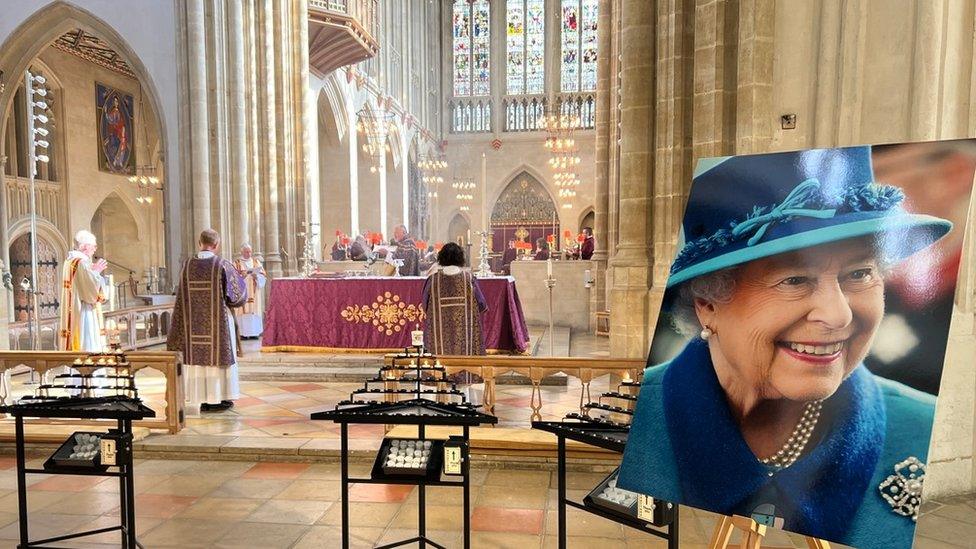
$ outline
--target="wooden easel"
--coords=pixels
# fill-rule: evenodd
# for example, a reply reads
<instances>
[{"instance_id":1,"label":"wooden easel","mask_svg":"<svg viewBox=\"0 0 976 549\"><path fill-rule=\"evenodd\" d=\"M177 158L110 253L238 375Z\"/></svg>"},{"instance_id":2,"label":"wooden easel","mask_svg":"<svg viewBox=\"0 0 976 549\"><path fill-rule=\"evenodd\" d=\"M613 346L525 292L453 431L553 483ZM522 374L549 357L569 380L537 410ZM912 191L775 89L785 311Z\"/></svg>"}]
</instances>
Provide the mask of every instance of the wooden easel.
<instances>
[{"instance_id":1,"label":"wooden easel","mask_svg":"<svg viewBox=\"0 0 976 549\"><path fill-rule=\"evenodd\" d=\"M744 534L739 549L760 549L766 532L766 526L758 523L750 518L739 516L722 516L715 529L709 544L709 549L728 549L731 536L736 528ZM805 536L809 549L830 549L830 543L824 540Z\"/></svg>"}]
</instances>

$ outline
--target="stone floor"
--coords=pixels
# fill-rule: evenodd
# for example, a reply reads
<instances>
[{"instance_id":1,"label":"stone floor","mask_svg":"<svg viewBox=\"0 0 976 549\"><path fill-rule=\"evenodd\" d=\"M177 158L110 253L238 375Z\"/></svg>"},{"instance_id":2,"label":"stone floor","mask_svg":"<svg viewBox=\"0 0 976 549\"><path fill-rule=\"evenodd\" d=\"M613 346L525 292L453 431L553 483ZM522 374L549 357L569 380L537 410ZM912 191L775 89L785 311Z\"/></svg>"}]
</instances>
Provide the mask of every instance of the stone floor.
<instances>
[{"instance_id":1,"label":"stone floor","mask_svg":"<svg viewBox=\"0 0 976 549\"><path fill-rule=\"evenodd\" d=\"M173 460L136 462L136 510L140 540L146 547L289 548L337 547L340 519L338 464L223 462ZM542 471L477 469L472 472L472 546L478 548L548 548L556 545L556 490L554 474ZM117 524L117 483L114 479L33 475L29 477L30 521L33 539ZM350 492L353 547L368 547L413 536L417 524L416 488L408 486L354 485ZM930 504L919 522L915 549L973 548L976 537L976 496ZM570 548L664 548L663 541L572 508L568 513ZM430 537L448 547L460 547L460 490L455 488L429 488L427 518ZM14 465L12 458L0 459L0 547L14 547L18 534ZM704 549L717 515L682 507L680 542L681 549ZM603 478L601 474L577 473L569 475L569 497L580 499ZM767 547L807 547L801 538L770 530ZM71 547L117 547L117 534L103 534ZM353 475L367 474L366 465L353 466Z\"/></svg>"}]
</instances>

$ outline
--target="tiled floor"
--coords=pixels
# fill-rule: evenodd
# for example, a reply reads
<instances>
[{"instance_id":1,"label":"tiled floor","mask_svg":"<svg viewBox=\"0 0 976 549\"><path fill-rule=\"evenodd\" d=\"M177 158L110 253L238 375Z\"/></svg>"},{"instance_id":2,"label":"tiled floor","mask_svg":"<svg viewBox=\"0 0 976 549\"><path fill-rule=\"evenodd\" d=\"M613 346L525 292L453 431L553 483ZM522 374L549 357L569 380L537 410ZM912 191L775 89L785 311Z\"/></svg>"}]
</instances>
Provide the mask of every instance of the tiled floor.
<instances>
[{"instance_id":1,"label":"tiled floor","mask_svg":"<svg viewBox=\"0 0 976 549\"><path fill-rule=\"evenodd\" d=\"M140 540L146 547L309 548L337 547L340 533L339 474L337 464L170 461L138 460L136 467L136 510ZM471 489L473 548L547 548L556 546L556 488L554 475L544 471L496 470L474 469ZM88 477L30 477L29 493L31 534L34 539L118 524L117 481ZM417 521L417 488L406 486L354 485L350 493L353 547L368 547L414 536ZM976 496L929 505L919 524L915 549L973 548L976 537ZM581 511L568 510L569 547L576 548L664 548L664 542ZM460 547L461 493L458 488L434 487L428 489L426 518L431 538L449 547ZM14 547L18 534L15 480L11 458L0 460L0 547ZM704 549L717 517L707 512L681 508L680 548ZM568 496L580 499L603 478L603 474L570 473ZM767 539L769 547L807 547L801 538L772 530ZM117 547L117 534L103 534L71 547ZM353 466L353 475L365 475L367 466Z\"/></svg>"}]
</instances>

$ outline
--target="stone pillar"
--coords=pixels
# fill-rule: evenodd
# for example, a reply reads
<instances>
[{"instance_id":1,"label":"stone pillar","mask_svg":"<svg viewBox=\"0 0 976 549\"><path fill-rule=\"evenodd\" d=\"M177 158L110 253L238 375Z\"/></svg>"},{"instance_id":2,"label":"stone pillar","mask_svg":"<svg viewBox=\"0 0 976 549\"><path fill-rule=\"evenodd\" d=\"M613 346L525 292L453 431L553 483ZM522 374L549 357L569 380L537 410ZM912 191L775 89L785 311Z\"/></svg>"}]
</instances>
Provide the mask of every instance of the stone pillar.
<instances>
[{"instance_id":1,"label":"stone pillar","mask_svg":"<svg viewBox=\"0 0 976 549\"><path fill-rule=\"evenodd\" d=\"M610 117L611 113L610 90L610 76L612 17L611 18L612 0L600 0L599 4L597 86L595 112L595 191L594 224L595 249L592 259L594 267L593 277L595 282L591 290L590 311L597 312L606 310L606 267L609 256L608 247L609 177ZM591 318L590 329L595 330L595 314Z\"/></svg>"},{"instance_id":2,"label":"stone pillar","mask_svg":"<svg viewBox=\"0 0 976 549\"><path fill-rule=\"evenodd\" d=\"M651 184L654 164L655 78L656 56L655 3L644 0L623 0L621 18L621 132L624 137L620 144L620 181L619 216L627 222L620 225L618 245L613 261L611 300L611 346L615 355L638 358L646 356L649 344L646 327L648 323L648 292L651 281Z\"/></svg>"},{"instance_id":3,"label":"stone pillar","mask_svg":"<svg viewBox=\"0 0 976 549\"><path fill-rule=\"evenodd\" d=\"M262 175L263 231L266 269L272 277L281 276L283 272L280 248L278 214L279 208L278 179L277 122L275 113L276 97L275 85L277 69L275 61L274 5L272 0L263 0L260 11L259 48L263 53L261 64L262 75L265 85L263 92L261 130L260 134L263 138L262 157L263 171Z\"/></svg>"},{"instance_id":4,"label":"stone pillar","mask_svg":"<svg viewBox=\"0 0 976 549\"><path fill-rule=\"evenodd\" d=\"M275 183L277 187L279 208L267 211L269 215L277 215L280 231L277 242L290 256L281 262L284 273L291 273L298 255L295 245L298 231L295 224L295 202L294 191L295 187L293 110L294 102L291 93L292 66L289 47L292 39L290 21L288 17L291 2L275 2L273 13L273 57L275 65L274 83L275 87L274 103L275 107L277 130L276 156L278 177Z\"/></svg>"},{"instance_id":5,"label":"stone pillar","mask_svg":"<svg viewBox=\"0 0 976 549\"><path fill-rule=\"evenodd\" d=\"M361 233L359 222L359 203L358 158L359 151L357 121L357 114L350 108L347 118L347 135L349 158L350 207L351 211L350 223L351 237L354 238Z\"/></svg>"},{"instance_id":6,"label":"stone pillar","mask_svg":"<svg viewBox=\"0 0 976 549\"><path fill-rule=\"evenodd\" d=\"M207 68L206 17L204 0L186 0L186 29L188 52L188 74L190 117L190 145L193 235L194 239L203 230L211 227L210 175L209 126Z\"/></svg>"},{"instance_id":7,"label":"stone pillar","mask_svg":"<svg viewBox=\"0 0 976 549\"><path fill-rule=\"evenodd\" d=\"M407 134L406 128L402 128L399 143L397 144L400 148L400 159L402 179L402 218L401 223L407 226L412 233L415 229L409 225L410 221L409 216L409 204L410 200L409 191L410 168L409 161L409 146L410 140ZM422 235L416 235L419 239Z\"/></svg>"},{"instance_id":8,"label":"stone pillar","mask_svg":"<svg viewBox=\"0 0 976 549\"><path fill-rule=\"evenodd\" d=\"M299 170L303 177L305 189L305 219L310 222L319 235L312 247L315 259L321 259L322 247L321 243L324 230L321 224L320 182L318 174L318 160L317 101L318 89L311 89L310 82L308 40L308 0L297 0L295 4L297 33L296 47L298 76L297 85L297 94L303 99L302 108L296 116L301 129L298 135Z\"/></svg>"},{"instance_id":9,"label":"stone pillar","mask_svg":"<svg viewBox=\"0 0 976 549\"><path fill-rule=\"evenodd\" d=\"M262 180L261 157L261 144L264 138L262 133L259 112L260 96L262 89L258 85L258 73L261 56L260 52L257 7L256 0L246 0L245 4L246 12L247 62L245 74L247 91L246 98L248 111L247 116L247 142L248 178L247 187L249 211L248 223L248 233L256 256L264 263L264 250L261 226L263 221L261 196Z\"/></svg>"},{"instance_id":10,"label":"stone pillar","mask_svg":"<svg viewBox=\"0 0 976 549\"><path fill-rule=\"evenodd\" d=\"M738 18L737 78L735 121L735 154L745 154L767 152L772 142L772 78L773 68L774 0L740 0Z\"/></svg>"},{"instance_id":11,"label":"stone pillar","mask_svg":"<svg viewBox=\"0 0 976 549\"><path fill-rule=\"evenodd\" d=\"M247 150L247 120L245 86L245 32L243 4L237 1L227 2L229 53L228 72L229 76L230 114L229 134L230 144L230 176L229 181L233 194L231 202L235 220L231 232L233 242L232 247L236 254L242 244L250 241L250 206L248 194L250 179Z\"/></svg>"},{"instance_id":12,"label":"stone pillar","mask_svg":"<svg viewBox=\"0 0 976 549\"><path fill-rule=\"evenodd\" d=\"M388 221L387 217L388 209L387 168L387 154L384 147L389 143L389 136L388 136L380 146L379 155L379 161L377 167L377 171L379 182L380 233L383 235L384 239L389 239L391 235L388 232Z\"/></svg>"}]
</instances>

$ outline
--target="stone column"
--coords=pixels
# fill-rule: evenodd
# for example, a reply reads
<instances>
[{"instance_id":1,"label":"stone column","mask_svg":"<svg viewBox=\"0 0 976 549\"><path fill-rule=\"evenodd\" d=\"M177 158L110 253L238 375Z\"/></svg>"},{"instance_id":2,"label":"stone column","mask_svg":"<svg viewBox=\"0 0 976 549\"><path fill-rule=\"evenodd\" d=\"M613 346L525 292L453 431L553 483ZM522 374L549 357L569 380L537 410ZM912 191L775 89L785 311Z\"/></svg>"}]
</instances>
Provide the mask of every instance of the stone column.
<instances>
[{"instance_id":1,"label":"stone column","mask_svg":"<svg viewBox=\"0 0 976 549\"><path fill-rule=\"evenodd\" d=\"M281 233L278 236L278 245L284 248L289 255L288 259L282 261L282 267L285 273L291 273L297 259L295 215L294 192L295 186L293 116L293 99L291 92L292 66L289 47L292 38L290 21L288 15L290 2L275 2L273 13L273 57L275 65L275 95L274 100L277 129L276 157L278 178L276 182L278 195L279 208L267 211L269 215L277 215Z\"/></svg>"},{"instance_id":2,"label":"stone column","mask_svg":"<svg viewBox=\"0 0 976 549\"><path fill-rule=\"evenodd\" d=\"M347 135L349 158L349 170L350 204L351 212L350 223L351 237L354 238L361 233L359 222L359 203L358 158L359 150L357 124L357 114L350 108L347 118Z\"/></svg>"},{"instance_id":3,"label":"stone column","mask_svg":"<svg viewBox=\"0 0 976 549\"><path fill-rule=\"evenodd\" d=\"M388 221L387 217L388 209L387 168L387 154L385 150L385 145L389 143L389 136L388 136L380 146L379 155L379 161L377 167L377 171L379 182L380 233L383 235L384 239L389 239L391 235L388 232Z\"/></svg>"},{"instance_id":4,"label":"stone column","mask_svg":"<svg viewBox=\"0 0 976 549\"><path fill-rule=\"evenodd\" d=\"M610 74L612 18L612 0L600 0L599 4L597 86L595 112L595 191L594 224L595 250L592 258L594 267L592 275L595 281L591 294L590 306L593 313L606 310L606 268L609 255L607 248L608 243L609 175L610 117L611 113L610 90ZM591 330L595 329L595 313L590 322Z\"/></svg>"},{"instance_id":5,"label":"stone column","mask_svg":"<svg viewBox=\"0 0 976 549\"><path fill-rule=\"evenodd\" d=\"M261 225L262 218L261 183L262 179L261 160L261 143L264 137L261 128L259 113L259 96L262 90L258 85L257 77L260 58L258 36L258 17L256 0L246 0L245 6L246 10L247 63L245 73L246 78L247 124L247 150L248 170L247 192L249 209L248 220L249 224L247 231L255 254L263 263L265 250L263 244Z\"/></svg>"},{"instance_id":6,"label":"stone column","mask_svg":"<svg viewBox=\"0 0 976 549\"><path fill-rule=\"evenodd\" d=\"M649 321L648 292L651 282L651 209L652 205L651 186L654 164L655 96L655 43L658 39L655 27L655 3L644 0L624 0L622 4L621 25L621 100L620 189L619 206L620 218L627 221L620 225L619 239L613 265L611 300L611 346L616 356L645 357L649 344L646 327Z\"/></svg>"},{"instance_id":7,"label":"stone column","mask_svg":"<svg viewBox=\"0 0 976 549\"><path fill-rule=\"evenodd\" d=\"M231 231L233 242L232 246L236 254L242 244L249 242L250 208L248 193L250 178L247 160L247 142L245 79L245 29L242 3L237 1L227 2L228 24L229 56L228 71L229 75L230 115L230 175L229 182L233 192L231 203L236 220Z\"/></svg>"},{"instance_id":8,"label":"stone column","mask_svg":"<svg viewBox=\"0 0 976 549\"><path fill-rule=\"evenodd\" d=\"M400 152L400 160L402 179L402 218L401 223L407 226L410 231L414 231L414 227L410 227L409 210L409 201L410 203L409 190L410 169L409 160L409 148L410 140L407 134L407 128L402 128L399 142L398 144ZM421 236L417 235L418 239Z\"/></svg>"},{"instance_id":9,"label":"stone column","mask_svg":"<svg viewBox=\"0 0 976 549\"><path fill-rule=\"evenodd\" d=\"M277 121L275 107L276 103L275 76L277 71L274 54L275 43L274 22L274 9L273 0L263 0L260 11L261 26L259 30L260 40L259 48L264 52L260 63L265 85L263 92L261 135L264 139L262 153L263 175L262 173L263 231L266 269L272 277L281 276L283 272L280 248L278 215L279 208L278 181Z\"/></svg>"},{"instance_id":10,"label":"stone column","mask_svg":"<svg viewBox=\"0 0 976 549\"><path fill-rule=\"evenodd\" d=\"M194 240L201 231L211 227L211 195L210 176L209 125L207 71L206 17L204 0L187 0L186 5L188 60L188 75L190 118L190 147L192 198L192 213Z\"/></svg>"},{"instance_id":11,"label":"stone column","mask_svg":"<svg viewBox=\"0 0 976 549\"><path fill-rule=\"evenodd\" d=\"M296 22L298 35L296 45L298 72L298 94L303 100L303 107L298 114L300 126L298 152L300 159L300 172L303 176L306 193L306 204L305 217L319 233L313 245L313 254L316 259L321 259L324 229L321 223L321 199L320 178L318 172L318 143L317 100L319 89L312 89L310 83L309 53L308 46L308 0L297 0L296 5Z\"/></svg>"}]
</instances>

